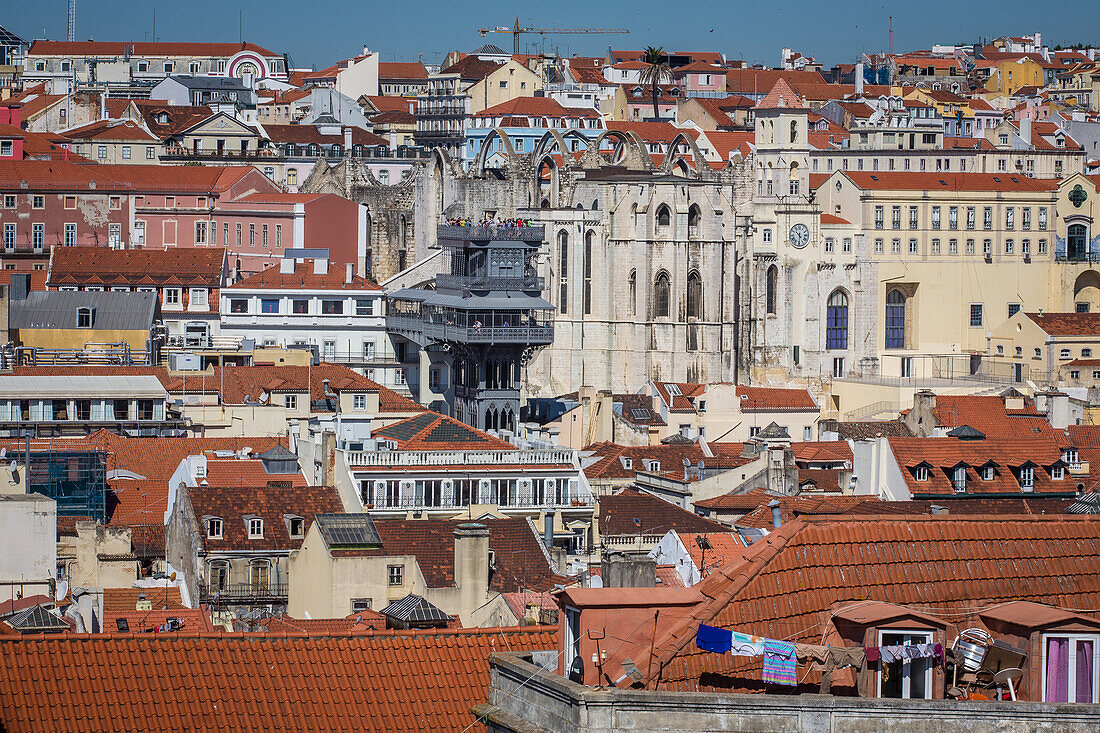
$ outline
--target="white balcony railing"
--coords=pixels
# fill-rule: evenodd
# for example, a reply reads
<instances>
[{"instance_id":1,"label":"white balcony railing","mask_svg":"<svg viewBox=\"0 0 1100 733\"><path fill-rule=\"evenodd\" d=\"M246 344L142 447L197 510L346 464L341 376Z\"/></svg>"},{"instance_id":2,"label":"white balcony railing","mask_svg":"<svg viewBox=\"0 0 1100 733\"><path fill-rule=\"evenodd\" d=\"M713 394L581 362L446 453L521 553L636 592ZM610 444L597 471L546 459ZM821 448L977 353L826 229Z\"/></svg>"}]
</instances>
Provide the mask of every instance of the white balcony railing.
<instances>
[{"instance_id":1,"label":"white balcony railing","mask_svg":"<svg viewBox=\"0 0 1100 733\"><path fill-rule=\"evenodd\" d=\"M539 465L577 465L577 452L570 450L542 450L456 451L346 451L347 464L353 469L374 467L462 465L478 466L491 465L514 465L518 466Z\"/></svg>"}]
</instances>

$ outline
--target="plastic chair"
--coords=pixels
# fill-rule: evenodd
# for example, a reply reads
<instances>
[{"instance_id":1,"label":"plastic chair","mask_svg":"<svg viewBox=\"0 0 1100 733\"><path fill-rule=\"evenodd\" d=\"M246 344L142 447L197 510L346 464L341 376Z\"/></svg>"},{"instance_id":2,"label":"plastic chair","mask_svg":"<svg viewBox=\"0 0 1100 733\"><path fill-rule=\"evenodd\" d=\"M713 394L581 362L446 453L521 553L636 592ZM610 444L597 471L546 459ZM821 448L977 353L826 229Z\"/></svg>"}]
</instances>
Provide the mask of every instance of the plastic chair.
<instances>
[{"instance_id":1,"label":"plastic chair","mask_svg":"<svg viewBox=\"0 0 1100 733\"><path fill-rule=\"evenodd\" d=\"M994 680L998 685L1007 683L1011 700L1016 701L1017 699L1014 684L1014 680L1018 680L1022 675L1023 670L1020 668L1007 668L1001 670L994 675Z\"/></svg>"}]
</instances>

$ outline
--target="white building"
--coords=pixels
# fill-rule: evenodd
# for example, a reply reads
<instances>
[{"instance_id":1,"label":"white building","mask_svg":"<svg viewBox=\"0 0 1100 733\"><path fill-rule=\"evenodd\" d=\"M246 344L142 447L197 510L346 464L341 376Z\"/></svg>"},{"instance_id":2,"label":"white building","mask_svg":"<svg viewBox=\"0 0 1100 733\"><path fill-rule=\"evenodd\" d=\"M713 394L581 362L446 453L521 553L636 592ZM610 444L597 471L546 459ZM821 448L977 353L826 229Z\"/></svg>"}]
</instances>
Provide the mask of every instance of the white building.
<instances>
[{"instance_id":1,"label":"white building","mask_svg":"<svg viewBox=\"0 0 1100 733\"><path fill-rule=\"evenodd\" d=\"M350 263L340 270L321 257L297 259L287 257L278 264L222 290L222 336L254 339L257 346L284 348L313 348L322 361L350 366L383 385L403 391L406 383L404 365L398 362L385 328L384 290L372 281L354 274Z\"/></svg>"}]
</instances>

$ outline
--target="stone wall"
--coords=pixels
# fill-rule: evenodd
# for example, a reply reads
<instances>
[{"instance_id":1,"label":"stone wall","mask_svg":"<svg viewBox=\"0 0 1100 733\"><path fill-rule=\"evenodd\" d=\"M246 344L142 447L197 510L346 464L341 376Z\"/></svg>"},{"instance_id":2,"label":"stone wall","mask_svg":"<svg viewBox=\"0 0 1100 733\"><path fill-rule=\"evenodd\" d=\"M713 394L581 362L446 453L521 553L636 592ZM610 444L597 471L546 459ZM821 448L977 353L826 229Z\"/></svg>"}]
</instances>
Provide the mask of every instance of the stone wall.
<instances>
[{"instance_id":1,"label":"stone wall","mask_svg":"<svg viewBox=\"0 0 1100 733\"><path fill-rule=\"evenodd\" d=\"M626 730L641 733L676 731L718 731L796 733L937 733L950 730L964 730L970 733L1029 733L1033 731L1080 733L1095 731L1100 725L1100 705L1054 703L879 699L810 695L773 695L718 693L669 693L644 690L584 687L530 663L530 656L522 653L494 653L490 658L490 685L487 703L473 709L484 722L487 730L496 733L609 733ZM644 670L645 660L637 660Z\"/></svg>"}]
</instances>

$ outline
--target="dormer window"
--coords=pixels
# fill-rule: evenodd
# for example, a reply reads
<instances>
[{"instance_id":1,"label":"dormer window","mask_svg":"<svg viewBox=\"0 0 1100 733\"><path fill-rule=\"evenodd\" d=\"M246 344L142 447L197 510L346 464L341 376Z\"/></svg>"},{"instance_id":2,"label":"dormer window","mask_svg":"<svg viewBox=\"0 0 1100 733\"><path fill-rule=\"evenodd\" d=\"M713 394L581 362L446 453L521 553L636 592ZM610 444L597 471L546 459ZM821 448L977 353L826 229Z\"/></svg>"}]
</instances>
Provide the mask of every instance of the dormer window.
<instances>
[{"instance_id":1,"label":"dormer window","mask_svg":"<svg viewBox=\"0 0 1100 733\"><path fill-rule=\"evenodd\" d=\"M1034 486L1034 468L1030 466L1020 467L1019 476L1019 484L1022 490L1027 491L1033 490Z\"/></svg>"},{"instance_id":2,"label":"dormer window","mask_svg":"<svg viewBox=\"0 0 1100 733\"><path fill-rule=\"evenodd\" d=\"M221 518L213 517L207 519L206 524L206 534L208 539L221 539L223 536L223 523Z\"/></svg>"},{"instance_id":3,"label":"dormer window","mask_svg":"<svg viewBox=\"0 0 1100 733\"><path fill-rule=\"evenodd\" d=\"M921 482L929 480L929 470L927 466L917 466L914 470L914 477L917 481L921 481Z\"/></svg>"},{"instance_id":4,"label":"dormer window","mask_svg":"<svg viewBox=\"0 0 1100 733\"><path fill-rule=\"evenodd\" d=\"M1063 453L1063 461L1072 469L1079 468L1080 460L1078 450L1075 448L1067 448Z\"/></svg>"},{"instance_id":5,"label":"dormer window","mask_svg":"<svg viewBox=\"0 0 1100 733\"><path fill-rule=\"evenodd\" d=\"M621 457L621 461L624 468L625 469L629 470L633 468L633 459L630 457Z\"/></svg>"},{"instance_id":6,"label":"dormer window","mask_svg":"<svg viewBox=\"0 0 1100 733\"><path fill-rule=\"evenodd\" d=\"M647 463L647 470L651 472L659 472L661 467L660 461L654 460L648 460Z\"/></svg>"},{"instance_id":7,"label":"dormer window","mask_svg":"<svg viewBox=\"0 0 1100 733\"><path fill-rule=\"evenodd\" d=\"M1065 470L1063 466L1058 465L1051 468L1051 479L1061 481L1059 480L1064 480L1064 472Z\"/></svg>"},{"instance_id":8,"label":"dormer window","mask_svg":"<svg viewBox=\"0 0 1100 733\"><path fill-rule=\"evenodd\" d=\"M992 481L995 476L995 468L991 465L987 465L981 468L981 477L983 481Z\"/></svg>"},{"instance_id":9,"label":"dormer window","mask_svg":"<svg viewBox=\"0 0 1100 733\"><path fill-rule=\"evenodd\" d=\"M264 524L262 518L252 517L247 519L248 537L250 539L263 539L264 535Z\"/></svg>"},{"instance_id":10,"label":"dormer window","mask_svg":"<svg viewBox=\"0 0 1100 733\"><path fill-rule=\"evenodd\" d=\"M959 466L953 469L953 485L955 493L965 493L967 480L966 470L966 466Z\"/></svg>"},{"instance_id":11,"label":"dormer window","mask_svg":"<svg viewBox=\"0 0 1100 733\"><path fill-rule=\"evenodd\" d=\"M304 535L304 518L295 516L291 516L286 518L288 534L291 539L301 539Z\"/></svg>"},{"instance_id":12,"label":"dormer window","mask_svg":"<svg viewBox=\"0 0 1100 733\"><path fill-rule=\"evenodd\" d=\"M77 328L92 328L94 321L94 309L90 307L82 307L77 309Z\"/></svg>"}]
</instances>

